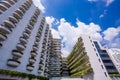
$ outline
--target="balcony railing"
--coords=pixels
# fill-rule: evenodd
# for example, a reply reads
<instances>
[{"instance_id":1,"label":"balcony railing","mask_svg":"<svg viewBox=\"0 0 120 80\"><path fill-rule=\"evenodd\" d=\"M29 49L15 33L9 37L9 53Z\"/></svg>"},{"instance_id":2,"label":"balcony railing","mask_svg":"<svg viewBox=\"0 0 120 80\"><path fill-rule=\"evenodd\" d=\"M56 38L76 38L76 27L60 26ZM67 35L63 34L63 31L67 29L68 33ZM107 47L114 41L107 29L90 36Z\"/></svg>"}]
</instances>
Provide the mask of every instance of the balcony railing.
<instances>
[{"instance_id":1,"label":"balcony railing","mask_svg":"<svg viewBox=\"0 0 120 80\"><path fill-rule=\"evenodd\" d=\"M4 25L9 28L15 28L16 27L14 22L13 24L11 21L10 21L6 20L5 22L4 20Z\"/></svg>"},{"instance_id":2,"label":"balcony railing","mask_svg":"<svg viewBox=\"0 0 120 80\"><path fill-rule=\"evenodd\" d=\"M0 26L0 32L4 34L9 34L11 31L9 28L2 26Z\"/></svg>"},{"instance_id":3,"label":"balcony railing","mask_svg":"<svg viewBox=\"0 0 120 80\"><path fill-rule=\"evenodd\" d=\"M13 16L17 19L18 19L19 22L19 19L23 18L17 13L15 12L14 11Z\"/></svg>"},{"instance_id":4,"label":"balcony railing","mask_svg":"<svg viewBox=\"0 0 120 80\"><path fill-rule=\"evenodd\" d=\"M20 42L24 44L25 44L29 41L23 37L20 37Z\"/></svg>"},{"instance_id":5,"label":"balcony railing","mask_svg":"<svg viewBox=\"0 0 120 80\"><path fill-rule=\"evenodd\" d=\"M8 59L7 65L12 67L16 67L19 66L19 65L21 62L15 59Z\"/></svg>"},{"instance_id":6,"label":"balcony railing","mask_svg":"<svg viewBox=\"0 0 120 80\"><path fill-rule=\"evenodd\" d=\"M29 71L33 71L34 67L33 65L27 65L27 70Z\"/></svg>"},{"instance_id":7,"label":"balcony railing","mask_svg":"<svg viewBox=\"0 0 120 80\"><path fill-rule=\"evenodd\" d=\"M34 46L33 45L33 50L36 51L38 50L38 47Z\"/></svg>"},{"instance_id":8,"label":"balcony railing","mask_svg":"<svg viewBox=\"0 0 120 80\"><path fill-rule=\"evenodd\" d=\"M40 38L38 37L36 37L36 41L39 42L40 40Z\"/></svg>"},{"instance_id":9,"label":"balcony railing","mask_svg":"<svg viewBox=\"0 0 120 80\"><path fill-rule=\"evenodd\" d=\"M21 6L25 8L26 11L28 9L26 5L24 4Z\"/></svg>"},{"instance_id":10,"label":"balcony railing","mask_svg":"<svg viewBox=\"0 0 120 80\"><path fill-rule=\"evenodd\" d=\"M13 5L14 3L16 3L11 0L3 0L6 1L12 5Z\"/></svg>"},{"instance_id":11,"label":"balcony railing","mask_svg":"<svg viewBox=\"0 0 120 80\"><path fill-rule=\"evenodd\" d=\"M10 21L14 23L18 23L19 22L15 17L11 16L9 17L9 21Z\"/></svg>"},{"instance_id":12,"label":"balcony railing","mask_svg":"<svg viewBox=\"0 0 120 80\"><path fill-rule=\"evenodd\" d=\"M28 35L25 31L23 34L23 35L27 40L29 37L29 33Z\"/></svg>"},{"instance_id":13,"label":"balcony railing","mask_svg":"<svg viewBox=\"0 0 120 80\"><path fill-rule=\"evenodd\" d=\"M1 4L0 5L0 10L5 11L8 9L5 5Z\"/></svg>"},{"instance_id":14,"label":"balcony railing","mask_svg":"<svg viewBox=\"0 0 120 80\"><path fill-rule=\"evenodd\" d=\"M14 12L18 13L21 17L25 14L24 13L22 10L18 9Z\"/></svg>"},{"instance_id":15,"label":"balcony railing","mask_svg":"<svg viewBox=\"0 0 120 80\"><path fill-rule=\"evenodd\" d=\"M31 59L30 57L29 62L33 64L36 62L36 59L32 58Z\"/></svg>"},{"instance_id":16,"label":"balcony railing","mask_svg":"<svg viewBox=\"0 0 120 80\"><path fill-rule=\"evenodd\" d=\"M22 11L23 11L24 14L26 11L24 7L23 6L18 8Z\"/></svg>"},{"instance_id":17,"label":"balcony railing","mask_svg":"<svg viewBox=\"0 0 120 80\"><path fill-rule=\"evenodd\" d=\"M36 51L31 51L31 55L34 57L36 57L37 53Z\"/></svg>"},{"instance_id":18,"label":"balcony railing","mask_svg":"<svg viewBox=\"0 0 120 80\"><path fill-rule=\"evenodd\" d=\"M5 41L7 38L7 36L2 34L0 34L0 41Z\"/></svg>"},{"instance_id":19,"label":"balcony railing","mask_svg":"<svg viewBox=\"0 0 120 80\"><path fill-rule=\"evenodd\" d=\"M12 6L9 2L5 1L3 1L0 3L4 5L8 8Z\"/></svg>"},{"instance_id":20,"label":"balcony railing","mask_svg":"<svg viewBox=\"0 0 120 80\"><path fill-rule=\"evenodd\" d=\"M18 43L16 47L17 49L17 50L21 51L25 50L26 46L24 44Z\"/></svg>"},{"instance_id":21,"label":"balcony railing","mask_svg":"<svg viewBox=\"0 0 120 80\"><path fill-rule=\"evenodd\" d=\"M33 29L33 25L32 27L29 23L28 26L28 27L31 31Z\"/></svg>"},{"instance_id":22,"label":"balcony railing","mask_svg":"<svg viewBox=\"0 0 120 80\"><path fill-rule=\"evenodd\" d=\"M23 54L23 52L17 50L13 50L12 53L13 55L19 58L21 58Z\"/></svg>"},{"instance_id":23,"label":"balcony railing","mask_svg":"<svg viewBox=\"0 0 120 80\"><path fill-rule=\"evenodd\" d=\"M31 33L31 29L27 28L25 30L29 35Z\"/></svg>"}]
</instances>

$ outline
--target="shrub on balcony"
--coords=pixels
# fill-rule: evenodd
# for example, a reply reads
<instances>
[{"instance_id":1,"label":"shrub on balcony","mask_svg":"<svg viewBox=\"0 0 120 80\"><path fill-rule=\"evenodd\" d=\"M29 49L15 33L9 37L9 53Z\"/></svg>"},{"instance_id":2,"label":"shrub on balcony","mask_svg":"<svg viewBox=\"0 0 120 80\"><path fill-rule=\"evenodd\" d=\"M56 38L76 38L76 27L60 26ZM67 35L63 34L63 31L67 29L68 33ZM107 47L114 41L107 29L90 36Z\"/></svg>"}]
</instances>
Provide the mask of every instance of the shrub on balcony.
<instances>
[{"instance_id":1,"label":"shrub on balcony","mask_svg":"<svg viewBox=\"0 0 120 80\"><path fill-rule=\"evenodd\" d=\"M0 74L5 75L11 75L12 77L16 77L27 78L28 76L29 80L32 79L47 80L50 80L48 78L40 76L38 76L31 74L24 73L15 71L7 70L1 70L0 68Z\"/></svg>"},{"instance_id":2,"label":"shrub on balcony","mask_svg":"<svg viewBox=\"0 0 120 80\"><path fill-rule=\"evenodd\" d=\"M109 74L110 77L120 77L120 74Z\"/></svg>"},{"instance_id":3,"label":"shrub on balcony","mask_svg":"<svg viewBox=\"0 0 120 80\"><path fill-rule=\"evenodd\" d=\"M80 71L72 75L71 76L71 77L83 75L90 72L92 69L93 68L87 68L87 69Z\"/></svg>"}]
</instances>

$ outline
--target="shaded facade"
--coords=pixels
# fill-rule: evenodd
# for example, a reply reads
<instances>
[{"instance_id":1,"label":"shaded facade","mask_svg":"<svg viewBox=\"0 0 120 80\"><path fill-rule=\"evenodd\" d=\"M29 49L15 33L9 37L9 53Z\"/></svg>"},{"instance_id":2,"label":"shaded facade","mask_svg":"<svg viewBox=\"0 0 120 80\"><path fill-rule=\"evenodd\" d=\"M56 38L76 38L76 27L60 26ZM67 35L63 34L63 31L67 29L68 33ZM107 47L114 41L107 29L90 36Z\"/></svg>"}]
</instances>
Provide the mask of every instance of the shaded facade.
<instances>
[{"instance_id":1,"label":"shaded facade","mask_svg":"<svg viewBox=\"0 0 120 80\"><path fill-rule=\"evenodd\" d=\"M52 41L52 51L50 55L50 61L49 65L50 73L50 77L61 77L61 59L62 61L61 54L61 43L60 39L57 39L53 38Z\"/></svg>"},{"instance_id":2,"label":"shaded facade","mask_svg":"<svg viewBox=\"0 0 120 80\"><path fill-rule=\"evenodd\" d=\"M112 48L110 49L109 50L109 54L111 57L113 61L113 62L115 65L119 72L120 74L120 49L116 48Z\"/></svg>"},{"instance_id":3,"label":"shaded facade","mask_svg":"<svg viewBox=\"0 0 120 80\"><path fill-rule=\"evenodd\" d=\"M62 57L62 73L61 71L62 77L69 77L69 70L67 64L68 66L67 59L66 57Z\"/></svg>"}]
</instances>

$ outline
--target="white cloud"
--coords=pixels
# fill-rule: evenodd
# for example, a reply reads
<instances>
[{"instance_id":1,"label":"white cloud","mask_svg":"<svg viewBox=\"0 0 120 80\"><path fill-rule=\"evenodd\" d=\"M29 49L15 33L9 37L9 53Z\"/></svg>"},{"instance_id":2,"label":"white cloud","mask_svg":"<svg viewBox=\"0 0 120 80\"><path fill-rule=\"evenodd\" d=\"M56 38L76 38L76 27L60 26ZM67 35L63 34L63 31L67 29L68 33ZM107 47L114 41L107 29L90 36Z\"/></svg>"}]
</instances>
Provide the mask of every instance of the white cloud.
<instances>
[{"instance_id":1,"label":"white cloud","mask_svg":"<svg viewBox=\"0 0 120 80\"><path fill-rule=\"evenodd\" d=\"M102 13L99 17L99 18L103 18L104 16Z\"/></svg>"},{"instance_id":2,"label":"white cloud","mask_svg":"<svg viewBox=\"0 0 120 80\"><path fill-rule=\"evenodd\" d=\"M60 36L57 30L56 30L52 28L53 22L54 24L57 20L52 16L46 16L48 17L44 17L46 18L46 22L48 23L50 28L52 32L53 38L60 38ZM58 22L57 23L58 25Z\"/></svg>"},{"instance_id":3,"label":"white cloud","mask_svg":"<svg viewBox=\"0 0 120 80\"><path fill-rule=\"evenodd\" d=\"M53 29L51 29L53 37L53 38L57 38L60 39L60 36L57 30Z\"/></svg>"},{"instance_id":4,"label":"white cloud","mask_svg":"<svg viewBox=\"0 0 120 80\"><path fill-rule=\"evenodd\" d=\"M87 0L90 2L97 2L99 0Z\"/></svg>"},{"instance_id":5,"label":"white cloud","mask_svg":"<svg viewBox=\"0 0 120 80\"><path fill-rule=\"evenodd\" d=\"M87 0L90 2L101 2L101 1L105 3L106 8L107 7L113 2L115 1L113 0Z\"/></svg>"},{"instance_id":6,"label":"white cloud","mask_svg":"<svg viewBox=\"0 0 120 80\"><path fill-rule=\"evenodd\" d=\"M46 18L46 21L49 25L51 29L53 22L54 24L55 18L52 16L46 16L48 17L44 17Z\"/></svg>"},{"instance_id":7,"label":"white cloud","mask_svg":"<svg viewBox=\"0 0 120 80\"><path fill-rule=\"evenodd\" d=\"M45 7L42 5L41 0L33 0L33 2L35 5L36 6L44 13L45 11Z\"/></svg>"},{"instance_id":8,"label":"white cloud","mask_svg":"<svg viewBox=\"0 0 120 80\"><path fill-rule=\"evenodd\" d=\"M113 2L115 1L113 0L105 0L106 2L106 6L108 6Z\"/></svg>"},{"instance_id":9,"label":"white cloud","mask_svg":"<svg viewBox=\"0 0 120 80\"><path fill-rule=\"evenodd\" d=\"M52 25L55 26L59 25L57 26L58 30L54 29L51 27L52 33L54 38L60 38L61 35L62 39L62 48L61 50L63 54L61 55L64 57L68 56L72 50L73 47L77 40L81 33L82 34L83 34L91 36L94 39L92 40L97 40L102 41L104 37L104 40L108 40L110 41L105 41L107 42L105 43L107 46L116 47L120 47L120 45L118 45L120 41L120 38L115 38L117 34L118 35L120 31L120 27L116 28L111 28L111 27L106 30L103 32L104 36L103 38L101 34L100 35L101 30L100 26L96 24L91 22L92 23L86 24L78 20L76 22L77 26L74 26L72 25L63 18L62 18L59 20L58 20L51 16L52 17L46 17L46 19L49 25L52 26ZM113 39L113 38L115 39L111 41L109 40ZM58 24L56 25L56 21Z\"/></svg>"},{"instance_id":10,"label":"white cloud","mask_svg":"<svg viewBox=\"0 0 120 80\"><path fill-rule=\"evenodd\" d=\"M110 41L113 39L115 38L113 37L116 37L120 32L120 27L116 28L111 27L109 28L103 32L104 36L104 39Z\"/></svg>"},{"instance_id":11,"label":"white cloud","mask_svg":"<svg viewBox=\"0 0 120 80\"><path fill-rule=\"evenodd\" d=\"M99 16L99 18L103 18L107 13L107 10L102 11L104 12Z\"/></svg>"},{"instance_id":12,"label":"white cloud","mask_svg":"<svg viewBox=\"0 0 120 80\"><path fill-rule=\"evenodd\" d=\"M58 31L61 37L62 36L63 37L62 42L63 43L65 43L65 47L62 48L62 53L64 53L63 56L67 56L68 54L69 53L70 53L79 36L80 36L80 34L90 35L92 38L96 40L96 39L100 41L102 40L102 37L99 32L101 31L100 26L93 23L91 23L88 25L78 20L77 19L76 25L77 23L77 27L73 26L63 18L61 19L60 20L60 25L58 27Z\"/></svg>"}]
</instances>

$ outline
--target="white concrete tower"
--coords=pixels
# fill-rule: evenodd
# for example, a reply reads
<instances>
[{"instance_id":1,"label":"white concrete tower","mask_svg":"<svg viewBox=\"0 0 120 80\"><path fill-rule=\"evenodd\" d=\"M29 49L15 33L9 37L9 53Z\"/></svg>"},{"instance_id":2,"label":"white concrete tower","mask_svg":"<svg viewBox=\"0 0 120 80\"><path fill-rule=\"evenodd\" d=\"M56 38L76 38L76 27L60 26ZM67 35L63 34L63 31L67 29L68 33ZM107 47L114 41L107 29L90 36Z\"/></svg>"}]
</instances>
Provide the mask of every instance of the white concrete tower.
<instances>
[{"instance_id":1,"label":"white concrete tower","mask_svg":"<svg viewBox=\"0 0 120 80\"><path fill-rule=\"evenodd\" d=\"M46 76L46 78L48 74L48 70L49 54L49 45L50 41L49 40L51 33L49 26L46 22L44 17L42 17L41 12L33 3L32 0L5 0L1 2L0 3L0 69L7 70L11 70L20 72L25 73L32 74L40 76ZM42 62L43 64L40 63Z\"/></svg>"}]
</instances>

